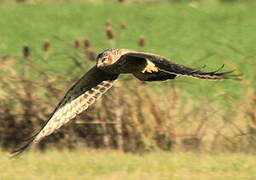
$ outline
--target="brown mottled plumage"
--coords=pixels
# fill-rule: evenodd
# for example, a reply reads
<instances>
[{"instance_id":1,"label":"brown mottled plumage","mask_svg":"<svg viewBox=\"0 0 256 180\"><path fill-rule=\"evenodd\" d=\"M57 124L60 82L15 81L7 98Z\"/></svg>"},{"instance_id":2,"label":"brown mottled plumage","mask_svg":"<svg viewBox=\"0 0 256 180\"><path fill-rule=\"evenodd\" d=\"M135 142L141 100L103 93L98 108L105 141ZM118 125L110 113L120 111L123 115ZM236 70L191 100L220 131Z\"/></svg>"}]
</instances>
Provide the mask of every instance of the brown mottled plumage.
<instances>
[{"instance_id":1,"label":"brown mottled plumage","mask_svg":"<svg viewBox=\"0 0 256 180\"><path fill-rule=\"evenodd\" d=\"M189 76L197 78L213 80L230 79L238 79L237 75L233 75L231 71L219 73L219 72L223 67L215 71L209 72L205 72L174 63L161 56L149 53L135 51L124 49L111 49L103 52L96 57L97 62L96 66L93 67L71 87L55 109L43 127L35 135L28 139L27 144L13 152L16 154L23 152L29 146L38 142L46 136L50 135L77 115L87 109L99 97L112 87L114 80L116 80L119 74L127 73L131 73L137 78L143 81L161 81L175 78L177 76Z\"/></svg>"}]
</instances>

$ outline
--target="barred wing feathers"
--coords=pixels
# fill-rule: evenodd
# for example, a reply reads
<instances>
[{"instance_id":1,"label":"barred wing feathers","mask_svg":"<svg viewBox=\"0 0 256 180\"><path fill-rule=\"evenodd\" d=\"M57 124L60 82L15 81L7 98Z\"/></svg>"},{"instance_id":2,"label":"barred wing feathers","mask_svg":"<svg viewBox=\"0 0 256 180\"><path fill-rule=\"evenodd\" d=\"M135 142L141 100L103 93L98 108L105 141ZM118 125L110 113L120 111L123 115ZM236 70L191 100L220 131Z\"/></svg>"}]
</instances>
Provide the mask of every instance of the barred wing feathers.
<instances>
[{"instance_id":1,"label":"barred wing feathers","mask_svg":"<svg viewBox=\"0 0 256 180\"><path fill-rule=\"evenodd\" d=\"M27 144L17 150L13 151L14 155L16 155L24 151L28 147L33 144L38 142L46 136L51 134L62 126L68 122L77 115L84 111L91 105L103 94L109 89L113 86L114 79L117 79L118 75L111 75L104 72L100 70L95 66L90 70L70 88L64 97L60 102L44 125L39 132L30 138L28 140Z\"/></svg>"}]
</instances>

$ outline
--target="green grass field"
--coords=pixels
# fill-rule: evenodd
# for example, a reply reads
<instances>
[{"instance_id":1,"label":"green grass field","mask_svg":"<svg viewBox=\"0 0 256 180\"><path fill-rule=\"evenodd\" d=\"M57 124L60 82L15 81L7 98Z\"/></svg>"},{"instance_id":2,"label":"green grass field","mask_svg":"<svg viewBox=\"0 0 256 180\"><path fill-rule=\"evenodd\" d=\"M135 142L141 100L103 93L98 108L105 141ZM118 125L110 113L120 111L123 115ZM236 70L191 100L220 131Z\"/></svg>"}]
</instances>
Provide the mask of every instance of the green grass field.
<instances>
[{"instance_id":1,"label":"green grass field","mask_svg":"<svg viewBox=\"0 0 256 180\"><path fill-rule=\"evenodd\" d=\"M35 5L31 4L20 5L4 3L0 4L0 40L0 55L8 54L15 55L21 54L21 45L26 44L32 47L33 51L40 55L42 43L46 40L54 41L53 36L57 36L67 41L71 41L77 38L90 38L93 42L95 50L99 52L110 47L105 37L105 24L107 20L111 20L114 24L115 30L118 34L117 40L111 45L112 47L127 48L147 51L159 54L175 60L176 62L197 67L202 67L205 63L208 67L207 70L215 69L225 63L228 69L236 69L238 73L243 73L246 80L254 81L255 73L255 55L256 49L254 40L256 37L255 32L256 26L255 17L255 4L245 3L236 3L232 4L218 3L200 3L192 5L179 3L175 4L168 3L144 4L137 4L133 3L123 4L111 2L107 3L62 3L40 4ZM231 83L227 82L228 86L220 85L230 93L234 93L238 98L241 90L238 83ZM138 39L142 35L147 39L148 45L144 48L138 47L137 43ZM64 52L68 49L63 47L60 42L53 42L53 47L60 52ZM125 31L121 31L120 24L125 23L129 26ZM191 85L192 88L184 87L193 92L196 86ZM208 82L197 82L207 86ZM207 94L209 90L205 91L202 88L203 93ZM55 66L60 67L59 62Z\"/></svg>"},{"instance_id":2,"label":"green grass field","mask_svg":"<svg viewBox=\"0 0 256 180\"><path fill-rule=\"evenodd\" d=\"M105 150L106 151L87 151L75 151L71 152L67 151L49 151L46 153L31 153L25 154L17 159L9 159L6 153L1 153L0 156L0 178L4 180L16 180L24 179L28 180L41 179L49 179L47 180L60 179L64 180L71 179L81 179L85 180L100 179L118 180L122 179L139 180L143 179L148 180L233 180L252 180L256 178L255 155L243 154L214 154L180 153L172 153L160 152L148 153L143 155L131 154L126 154L121 152Z\"/></svg>"}]
</instances>

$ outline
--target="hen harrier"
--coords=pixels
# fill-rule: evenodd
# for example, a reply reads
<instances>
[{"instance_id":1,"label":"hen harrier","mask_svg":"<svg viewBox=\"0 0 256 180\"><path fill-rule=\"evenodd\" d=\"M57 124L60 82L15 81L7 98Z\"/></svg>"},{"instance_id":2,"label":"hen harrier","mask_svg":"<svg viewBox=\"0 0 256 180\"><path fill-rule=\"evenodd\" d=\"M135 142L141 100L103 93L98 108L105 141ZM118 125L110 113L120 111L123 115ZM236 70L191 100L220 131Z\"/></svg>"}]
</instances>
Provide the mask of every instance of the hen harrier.
<instances>
[{"instance_id":1,"label":"hen harrier","mask_svg":"<svg viewBox=\"0 0 256 180\"><path fill-rule=\"evenodd\" d=\"M15 155L22 152L31 145L37 143L46 136L50 135L57 129L64 125L78 114L82 112L95 102L96 99L98 98L113 86L114 81L118 78L119 74L126 73L130 73L140 80L145 81L161 81L170 79L174 79L178 76L189 76L202 79L216 80L227 79L238 79L237 75L232 74L233 71L223 72L219 72L223 67L215 71L209 72L205 72L174 63L161 56L149 53L135 51L124 49L109 49L99 54L96 58L97 64L93 67L69 89L64 97L57 106L41 129L33 136L27 140L28 142L22 147L14 151Z\"/></svg>"}]
</instances>

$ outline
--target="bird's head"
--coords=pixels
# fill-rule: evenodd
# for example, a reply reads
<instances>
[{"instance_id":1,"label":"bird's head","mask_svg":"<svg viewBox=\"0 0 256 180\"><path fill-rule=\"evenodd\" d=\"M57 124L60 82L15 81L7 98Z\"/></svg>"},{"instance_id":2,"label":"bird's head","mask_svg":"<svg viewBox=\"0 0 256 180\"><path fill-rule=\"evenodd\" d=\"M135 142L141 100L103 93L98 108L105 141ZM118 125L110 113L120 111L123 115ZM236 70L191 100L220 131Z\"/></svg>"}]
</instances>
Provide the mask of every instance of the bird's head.
<instances>
[{"instance_id":1,"label":"bird's head","mask_svg":"<svg viewBox=\"0 0 256 180\"><path fill-rule=\"evenodd\" d=\"M112 65L118 61L122 55L121 51L118 49L109 49L97 55L96 59L97 61L97 67L100 68L104 68L104 67Z\"/></svg>"}]
</instances>

